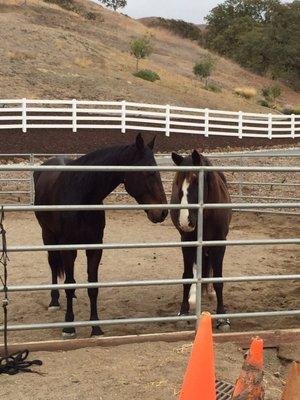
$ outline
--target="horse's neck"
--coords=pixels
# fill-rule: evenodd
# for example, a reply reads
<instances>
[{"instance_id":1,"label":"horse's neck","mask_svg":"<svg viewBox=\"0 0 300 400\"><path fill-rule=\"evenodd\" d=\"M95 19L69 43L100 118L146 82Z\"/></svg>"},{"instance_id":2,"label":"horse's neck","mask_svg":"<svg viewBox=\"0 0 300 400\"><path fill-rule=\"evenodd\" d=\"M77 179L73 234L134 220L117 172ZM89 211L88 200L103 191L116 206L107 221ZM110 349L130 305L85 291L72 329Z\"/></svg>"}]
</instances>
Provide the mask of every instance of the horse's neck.
<instances>
[{"instance_id":1,"label":"horse's neck","mask_svg":"<svg viewBox=\"0 0 300 400\"><path fill-rule=\"evenodd\" d=\"M120 184L124 182L124 174L122 171L118 172L100 171L92 171L83 173L77 172L71 173L70 178L68 178L68 186L72 188L72 192L71 196L76 198L76 203L82 203L93 204L101 202ZM74 164L81 165L108 166L129 165L130 158L130 154L125 146L121 147L121 146L110 153L104 155L100 152L95 154L94 159L89 155L82 157L74 162Z\"/></svg>"}]
</instances>

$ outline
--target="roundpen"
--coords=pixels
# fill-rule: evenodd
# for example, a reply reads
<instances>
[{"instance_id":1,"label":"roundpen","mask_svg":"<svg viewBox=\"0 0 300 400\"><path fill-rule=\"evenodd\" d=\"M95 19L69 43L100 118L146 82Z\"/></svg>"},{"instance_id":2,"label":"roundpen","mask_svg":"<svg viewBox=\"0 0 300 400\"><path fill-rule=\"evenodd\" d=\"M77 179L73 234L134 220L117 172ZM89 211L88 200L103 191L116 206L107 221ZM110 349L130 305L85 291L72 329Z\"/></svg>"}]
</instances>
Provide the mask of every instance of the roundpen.
<instances>
[{"instance_id":1,"label":"roundpen","mask_svg":"<svg viewBox=\"0 0 300 400\"><path fill-rule=\"evenodd\" d=\"M294 237L275 239L256 239L248 240L238 239L223 241L204 241L202 229L203 223L203 212L208 209L227 208L242 210L298 210L300 206L299 199L295 198L284 199L274 202L235 202L228 204L205 204L203 200L204 171L222 171L226 173L242 174L246 176L251 173L260 174L274 173L279 174L298 174L300 170L299 166L227 166L193 167L178 167L166 165L160 165L156 167L72 166L44 166L34 165L35 158L30 155L32 163L24 165L16 164L1 165L0 169L1 173L11 172L56 171L158 171L162 173L172 174L178 171L193 171L199 175L199 203L186 205L153 205L121 204L90 205L36 206L29 204L25 205L3 204L0 211L4 214L12 212L54 211L95 210L125 211L149 209L158 207L169 209L193 208L198 210L197 240L193 242L166 241L154 242L128 243L80 244L47 246L37 245L11 246L8 240L7 247L8 254L19 252L64 251L72 249L80 250L93 249L103 249L107 250L120 249L132 249L192 247L197 247L197 277L192 279L131 280L123 281L106 281L95 283L83 283L51 285L47 284L21 285L8 285L8 293L74 288L79 289L93 287L106 288L178 285L186 283L196 284L196 308L195 313L187 316L175 316L131 318L103 319L99 321L77 321L70 323L63 322L22 324L8 324L8 331L51 329L55 328L92 326L101 325L139 324L177 322L182 321L197 321L202 311L201 287L203 283L226 282L236 282L240 283L258 281L299 281L300 274L230 276L219 278L202 278L202 248L210 246L259 246L299 244L300 238ZM256 318L277 317L282 316L291 317L300 316L300 309L291 309L289 310L238 312L219 315L215 314L212 318ZM3 331L3 325L0 330Z\"/></svg>"}]
</instances>

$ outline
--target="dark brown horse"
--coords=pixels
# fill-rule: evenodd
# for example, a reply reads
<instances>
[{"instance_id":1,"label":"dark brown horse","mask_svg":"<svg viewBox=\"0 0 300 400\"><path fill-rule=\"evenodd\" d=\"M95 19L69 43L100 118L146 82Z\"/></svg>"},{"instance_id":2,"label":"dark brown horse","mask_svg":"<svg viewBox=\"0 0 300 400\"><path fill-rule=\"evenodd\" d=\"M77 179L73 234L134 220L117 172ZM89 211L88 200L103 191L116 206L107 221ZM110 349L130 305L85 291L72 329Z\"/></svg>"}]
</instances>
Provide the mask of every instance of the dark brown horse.
<instances>
[{"instance_id":1,"label":"dark brown horse","mask_svg":"<svg viewBox=\"0 0 300 400\"><path fill-rule=\"evenodd\" d=\"M99 172L94 171L90 172L63 171L63 172L46 171L34 173L35 191L35 205L78 205L103 204L103 200L120 184L124 183L126 191L140 204L166 204L167 202L159 172ZM102 243L105 224L105 211L71 211L37 212L36 216L41 227L43 240L45 245L70 244L93 244ZM74 160L54 158L48 161L46 165L115 166L155 166L156 164L153 153L154 139L145 146L142 136L138 135L134 144L100 149ZM52 283L56 285L58 276L65 276L65 283L74 283L74 264L78 251L48 251L48 259L52 274ZM102 254L102 250L86 250L88 282L98 282L98 268ZM90 321L98 320L97 304L98 288L89 288L88 293L90 300ZM67 306L65 322L74 322L73 304L74 290L66 289ZM161 222L166 218L168 211L158 208L157 209L145 210L150 221L154 223ZM59 309L59 290L51 290L50 309ZM75 328L68 327L63 329L63 337L70 337L75 336ZM99 335L103 332L99 326L92 326L92 335Z\"/></svg>"},{"instance_id":2,"label":"dark brown horse","mask_svg":"<svg viewBox=\"0 0 300 400\"><path fill-rule=\"evenodd\" d=\"M226 240L229 229L231 217L231 210L227 209L206 209L203 214L203 240L207 241L218 240ZM175 177L173 183L171 203L176 204L194 204L198 203L198 173L190 172L178 172ZM225 177L223 173L219 172L210 172L206 171L204 174L204 203L230 203L231 201L228 191ZM197 241L197 225L198 209L182 209L180 210L171 210L171 216L173 223L178 230L181 236L181 241ZM209 277L211 270L214 277L222 277L222 269L224 256L226 247L223 246L204 248L202 252L202 277ZM197 251L196 247L183 247L182 250L184 262L184 268L183 279L190 279L196 276L196 255ZM179 166L207 166L212 165L208 159L194 150L190 156L184 158L175 153L172 153L172 158L175 164ZM196 294L196 285L185 284L183 287L183 298L180 311L180 314L188 314L191 306L195 306ZM217 299L217 314L225 314L225 310L223 302L223 283L214 283L214 287ZM228 319L217 320L217 327L225 330L229 329L229 323Z\"/></svg>"}]
</instances>

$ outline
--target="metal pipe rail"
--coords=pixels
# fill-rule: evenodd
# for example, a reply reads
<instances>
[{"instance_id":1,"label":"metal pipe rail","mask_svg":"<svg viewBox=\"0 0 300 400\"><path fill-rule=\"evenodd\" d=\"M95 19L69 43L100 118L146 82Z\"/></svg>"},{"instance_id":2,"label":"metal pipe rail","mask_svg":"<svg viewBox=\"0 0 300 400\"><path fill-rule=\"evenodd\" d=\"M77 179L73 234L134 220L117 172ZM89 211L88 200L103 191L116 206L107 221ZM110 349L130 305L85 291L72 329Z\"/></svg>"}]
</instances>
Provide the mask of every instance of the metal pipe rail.
<instances>
[{"instance_id":1,"label":"metal pipe rail","mask_svg":"<svg viewBox=\"0 0 300 400\"><path fill-rule=\"evenodd\" d=\"M300 167L276 166L278 167L255 166L243 167L237 166L176 166L100 166L64 165L66 166L58 165L25 165L9 164L7 165L0 165L0 171L59 171L59 172L63 171L92 172L90 171L99 172L115 172L119 171L126 172L144 172L148 171L169 172L194 172L205 171L240 172L300 172Z\"/></svg>"},{"instance_id":2,"label":"metal pipe rail","mask_svg":"<svg viewBox=\"0 0 300 400\"><path fill-rule=\"evenodd\" d=\"M47 323L29 324L9 325L7 331L33 330L50 329L59 329L67 327L82 327L106 325L136 324L153 323L161 323L185 321L197 321L198 319L197 315L190 315L188 316L153 317L118 319L113 319L90 321L79 321L69 322ZM275 317L282 316L295 316L300 315L300 310L290 310L288 311L271 311L257 312L239 313L217 314L212 315L212 319L239 318ZM4 328L0 325L0 333Z\"/></svg>"},{"instance_id":3,"label":"metal pipe rail","mask_svg":"<svg viewBox=\"0 0 300 400\"><path fill-rule=\"evenodd\" d=\"M178 204L127 204L113 205L109 204L103 205L24 205L20 206L2 205L1 208L3 211L12 212L21 211L19 212L40 211L69 211L67 212L76 211L116 210L118 211L125 210L135 210L156 209L158 208L171 210L172 209L201 209L199 208L208 209L235 209L233 208L247 209L255 207L260 208L300 208L300 203L225 203L207 203L202 205L198 204L190 204L186 205Z\"/></svg>"},{"instance_id":4,"label":"metal pipe rail","mask_svg":"<svg viewBox=\"0 0 300 400\"><path fill-rule=\"evenodd\" d=\"M104 249L108 250L119 249L134 249L157 248L193 247L212 247L236 245L241 246L264 245L277 245L300 244L300 239L294 238L287 239L270 239L248 240L231 240L201 241L179 242L165 242L143 243L121 243L99 244L79 244L57 245L45 245L23 246L7 246L7 252L24 252L47 251L59 251L82 250L91 250Z\"/></svg>"},{"instance_id":5,"label":"metal pipe rail","mask_svg":"<svg viewBox=\"0 0 300 400\"><path fill-rule=\"evenodd\" d=\"M224 282L228 283L235 282L255 282L296 280L300 280L300 274L296 274L292 275L273 275L251 276L230 277L210 278L206 278L176 279L152 280L121 281L105 282L89 282L69 284L52 284L30 285L20 285L8 286L8 292L15 292L38 291L51 290L80 289L93 288L102 288L125 287L154 286L165 286L183 284L194 284L198 282L205 283L211 283ZM0 286L0 293L4 291Z\"/></svg>"}]
</instances>

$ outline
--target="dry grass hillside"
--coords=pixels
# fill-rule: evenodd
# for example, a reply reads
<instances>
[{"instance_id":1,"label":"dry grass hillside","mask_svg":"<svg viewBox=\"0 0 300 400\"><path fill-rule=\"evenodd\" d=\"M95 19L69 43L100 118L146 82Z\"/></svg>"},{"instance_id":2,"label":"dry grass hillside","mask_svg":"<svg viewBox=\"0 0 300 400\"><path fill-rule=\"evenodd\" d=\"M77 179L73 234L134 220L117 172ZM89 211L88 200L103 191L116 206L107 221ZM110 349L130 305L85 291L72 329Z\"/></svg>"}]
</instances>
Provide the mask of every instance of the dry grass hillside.
<instances>
[{"instance_id":1,"label":"dry grass hillside","mask_svg":"<svg viewBox=\"0 0 300 400\"><path fill-rule=\"evenodd\" d=\"M226 59L218 57L218 64L212 80L223 87L223 93L212 93L201 88L201 84L193 76L192 69L194 62L208 52L188 40L182 39L164 30L146 27L140 22L98 6L85 0L75 0L80 14L65 10L56 5L47 3L41 0L27 0L27 6L22 5L23 0L0 0L0 27L1 43L0 98L48 98L125 99L145 102L164 103L233 110L266 111L268 109L258 106L254 100L248 101L233 95L233 89L238 86L252 86L258 90L271 83L267 79L254 75ZM142 68L149 68L159 73L161 80L154 83L147 82L133 76L135 63L128 51L130 40L149 31L153 36L154 53L150 59L141 63ZM282 103L296 104L300 103L298 94L283 85ZM87 13L93 13L94 20L87 19Z\"/></svg>"}]
</instances>

